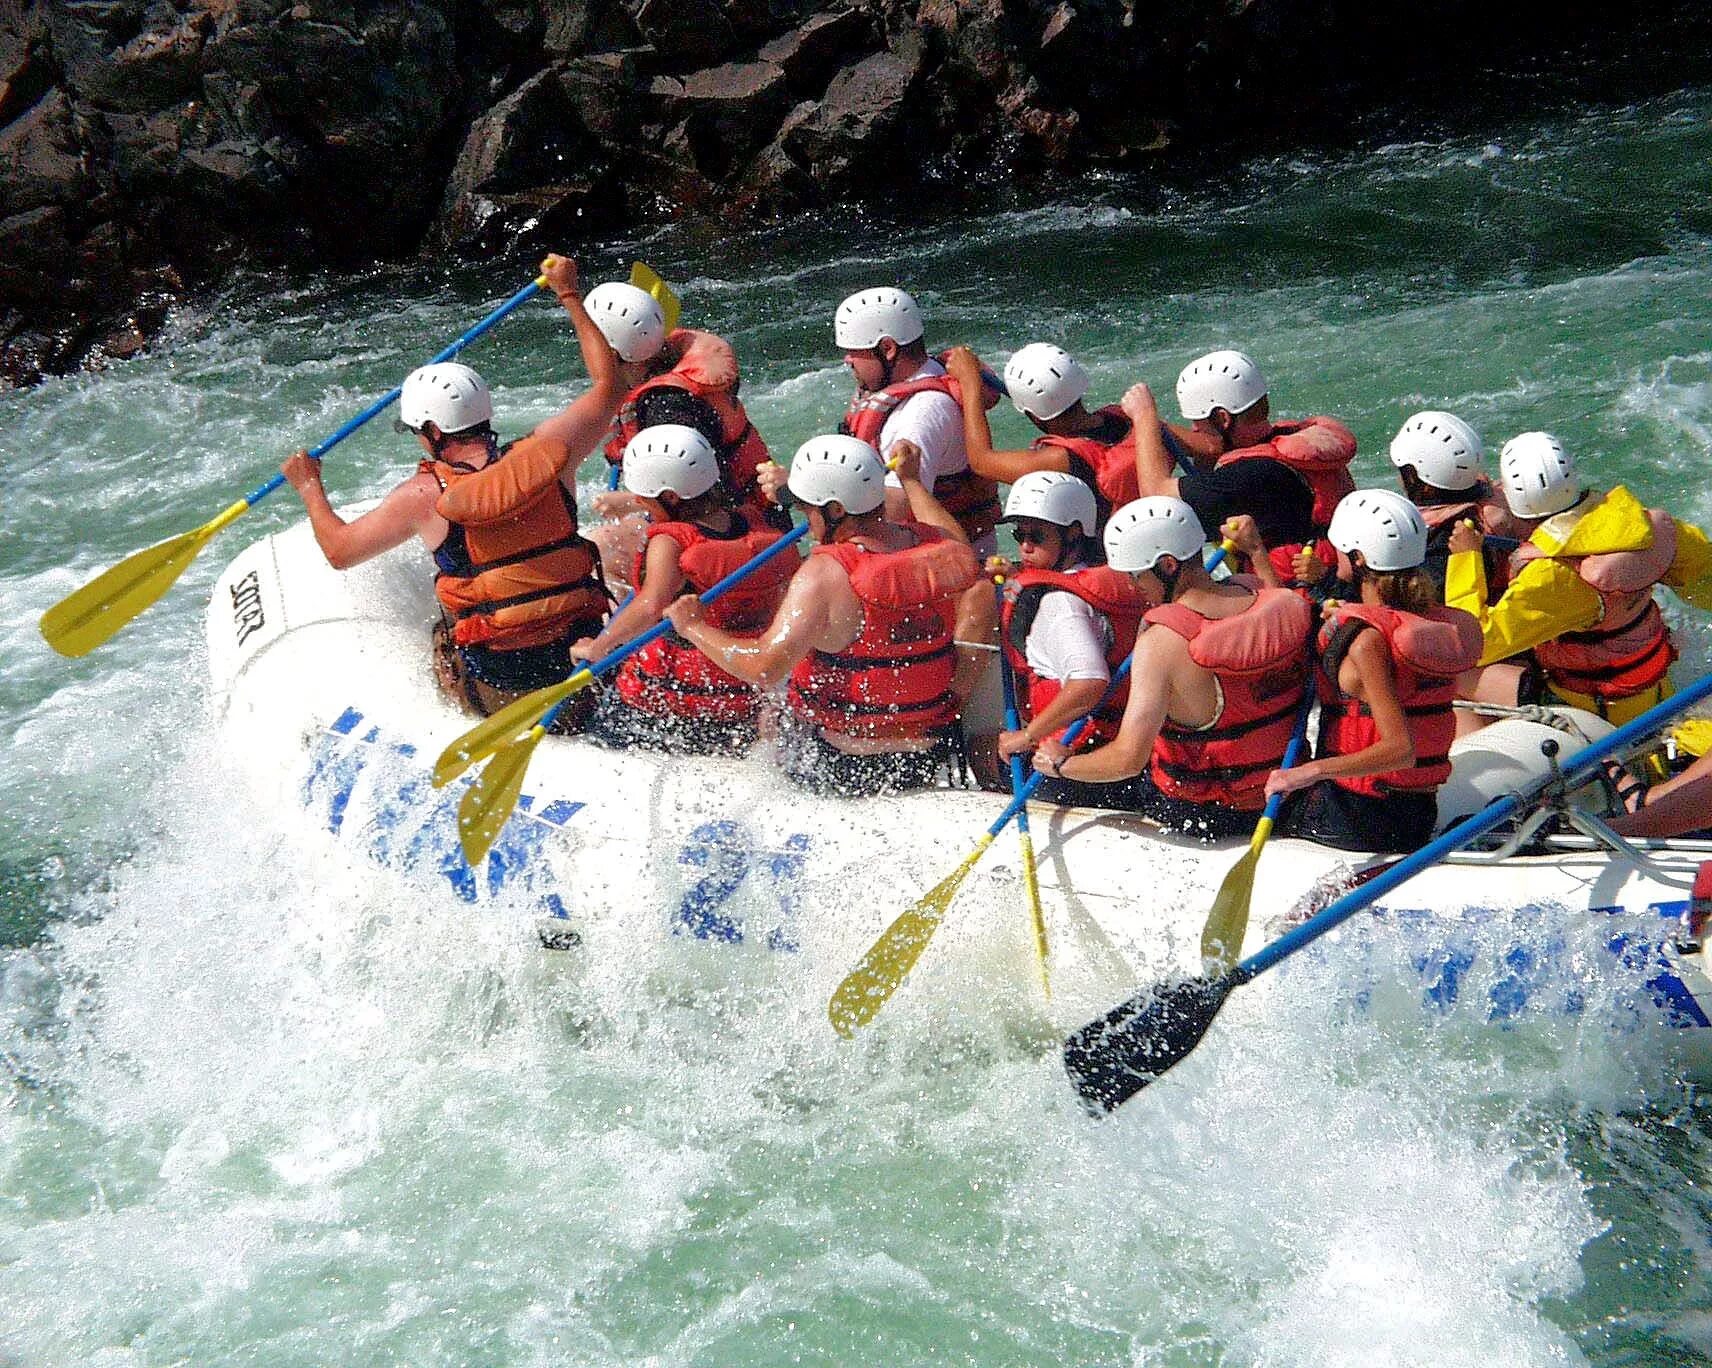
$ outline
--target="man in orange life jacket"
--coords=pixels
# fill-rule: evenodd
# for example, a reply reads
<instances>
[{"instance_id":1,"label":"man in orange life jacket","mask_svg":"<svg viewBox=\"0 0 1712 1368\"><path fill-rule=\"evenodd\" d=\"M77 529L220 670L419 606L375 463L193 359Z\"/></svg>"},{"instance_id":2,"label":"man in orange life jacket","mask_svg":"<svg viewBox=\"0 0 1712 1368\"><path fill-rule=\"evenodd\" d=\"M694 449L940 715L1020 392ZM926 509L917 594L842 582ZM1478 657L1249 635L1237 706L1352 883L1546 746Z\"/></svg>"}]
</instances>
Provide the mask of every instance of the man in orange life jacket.
<instances>
[{"instance_id":1,"label":"man in orange life jacket","mask_svg":"<svg viewBox=\"0 0 1712 1368\"><path fill-rule=\"evenodd\" d=\"M1004 577L1000 643L1015 676L1021 729L1000 733L997 749L1001 758L1032 751L1043 738L1057 735L1083 715L1093 712L1092 739L1103 743L1114 738L1127 700L1127 683L1104 699L1111 676L1132 649L1147 602L1130 576L1097 562L1104 554L1095 538L1096 515L1094 493L1078 478L1050 470L1026 473L1010 487L1003 522L1010 524L1018 544L1021 568ZM1072 805L1124 806L1128 796L1123 785L1081 786L1048 777L1036 792L1041 801Z\"/></svg>"},{"instance_id":2,"label":"man in orange life jacket","mask_svg":"<svg viewBox=\"0 0 1712 1368\"><path fill-rule=\"evenodd\" d=\"M592 544L578 534L574 484L577 464L597 447L610 423L621 393L613 354L582 304L573 261L554 255L543 264L547 281L571 317L592 383L590 389L527 436L501 449L493 431L491 394L479 375L457 362L421 367L401 387L399 427L414 434L427 459L374 508L348 523L334 511L322 486L320 464L300 450L284 463L283 472L305 503L317 542L334 568L354 567L415 537L433 554L444 620L436 630L436 669L442 686L480 713L492 712L521 694L564 678L570 644L599 627L608 602Z\"/></svg>"},{"instance_id":3,"label":"man in orange life jacket","mask_svg":"<svg viewBox=\"0 0 1712 1368\"><path fill-rule=\"evenodd\" d=\"M1391 490L1357 490L1339 503L1327 535L1340 559L1340 578L1358 587L1358 602L1326 605L1316 676L1322 714L1316 759L1271 774L1265 795L1297 794L1281 812L1281 830L1339 848L1386 853L1411 853L1429 840L1436 824L1436 792L1450 773L1449 748L1456 732L1452 706L1457 677L1478 660L1482 646L1479 626L1469 614L1442 606L1423 565L1428 549L1428 528L1414 504Z\"/></svg>"},{"instance_id":4,"label":"man in orange life jacket","mask_svg":"<svg viewBox=\"0 0 1712 1368\"><path fill-rule=\"evenodd\" d=\"M1014 353L1005 365L1003 381L1015 407L1043 434L1025 451L1000 451L993 449L991 428L977 390L982 370L980 360L968 347L953 348L946 356L947 371L960 385L966 450L971 469L1002 484L1013 484L1032 471L1052 471L1074 476L1094 492L1100 528L1113 510L1140 497L1130 419L1118 404L1089 411L1083 402L1090 383L1084 368L1067 352L1050 343L1031 343ZM1167 429L1163 440L1181 450L1179 435Z\"/></svg>"},{"instance_id":5,"label":"man in orange life jacket","mask_svg":"<svg viewBox=\"0 0 1712 1368\"><path fill-rule=\"evenodd\" d=\"M941 737L955 724L952 623L957 601L979 578L978 564L955 521L934 501L919 477L919 452L905 441L895 451L896 470L918 522L889 522L885 512L886 468L871 445L842 435L812 438L798 449L789 469L789 492L805 508L816 547L797 571L772 622L757 638L741 637L711 625L708 610L692 596L681 597L666 611L675 628L724 670L762 689L789 680L788 710L780 736L786 776L815 792L862 796L932 785L942 752Z\"/></svg>"},{"instance_id":6,"label":"man in orange life jacket","mask_svg":"<svg viewBox=\"0 0 1712 1368\"><path fill-rule=\"evenodd\" d=\"M957 521L969 543L981 558L996 553L995 527L1002 510L996 484L970 469L964 442L960 384L926 351L924 319L916 302L905 290L876 286L856 293L841 301L834 318L835 341L858 386L839 429L875 447L884 461L890 459L897 444L906 440L921 452L921 483ZM969 643L991 642L996 628L993 596L984 581L969 592L959 606L954 638ZM968 697L990 660L986 654L974 649L959 652L954 688L960 700ZM908 521L911 505L895 473L887 479L886 512L895 521Z\"/></svg>"},{"instance_id":7,"label":"man in orange life jacket","mask_svg":"<svg viewBox=\"0 0 1712 1368\"><path fill-rule=\"evenodd\" d=\"M1033 766L1050 777L1091 784L1110 784L1146 773L1138 809L1164 827L1208 841L1248 834L1263 804L1267 776L1282 760L1308 680L1307 651L1312 615L1304 599L1287 590L1261 587L1243 576L1216 583L1201 564L1205 533L1191 506L1179 499L1151 495L1114 513L1103 536L1109 565L1133 576L1142 592L1159 605L1147 611L1133 655L1129 700L1115 738L1091 752L1072 754L1055 738L1040 743Z\"/></svg>"},{"instance_id":8,"label":"man in orange life jacket","mask_svg":"<svg viewBox=\"0 0 1712 1368\"><path fill-rule=\"evenodd\" d=\"M1206 528L1220 528L1228 519L1246 513L1254 517L1260 537L1271 548L1295 547L1311 542L1318 533L1313 517L1314 495L1301 475L1273 457L1248 457L1227 466L1215 465L1206 448L1226 438L1208 433L1214 418L1196 420L1191 467L1178 473L1163 442L1156 404L1148 385L1136 383L1123 395L1122 406L1132 421L1139 488L1145 496L1177 498L1189 504ZM1250 407L1263 411L1263 402ZM1267 424L1263 416L1257 428Z\"/></svg>"},{"instance_id":9,"label":"man in orange life jacket","mask_svg":"<svg viewBox=\"0 0 1712 1368\"><path fill-rule=\"evenodd\" d=\"M1511 560L1511 579L1497 602L1490 602L1480 532L1469 522L1460 523L1450 537L1445 601L1472 613L1481 624L1485 647L1478 675L1461 681L1464 696L1499 704L1554 701L1588 709L1621 725L1671 693L1668 671L1677 651L1652 592L1661 583L1695 606L1712 607L1712 548L1699 528L1642 505L1622 485L1604 493L1583 486L1563 445L1549 433L1535 432L1512 438L1501 451L1499 472L1510 511L1532 528ZM1530 670L1510 658L1531 649L1535 664Z\"/></svg>"},{"instance_id":10,"label":"man in orange life jacket","mask_svg":"<svg viewBox=\"0 0 1712 1368\"><path fill-rule=\"evenodd\" d=\"M683 424L700 430L715 448L722 482L734 505L750 504L771 510L781 530L789 519L766 503L756 484L756 470L768 460L768 448L740 401L741 374L732 344L712 333L681 327L667 335L663 310L651 294L627 282L606 282L589 291L586 307L617 356L624 394L604 450L609 464L620 467L628 441L640 430L663 423ZM608 521L591 532L616 580L624 582L645 535L648 511L626 490L597 493L591 504Z\"/></svg>"},{"instance_id":11,"label":"man in orange life jacket","mask_svg":"<svg viewBox=\"0 0 1712 1368\"><path fill-rule=\"evenodd\" d=\"M636 593L597 636L579 641L569 650L573 662L598 660L658 623L666 607L682 592L703 593L781 538L752 506L734 507L721 479L716 452L703 434L688 426L665 424L645 428L628 441L622 466L625 488L645 503L652 519L646 546L633 575ZM643 744L685 754L742 753L755 742L759 698L751 685L725 672L684 639L668 633L628 658L602 696L586 731L593 739L616 745ZM737 637L754 638L773 617L800 558L788 551L758 568L707 606L707 621Z\"/></svg>"}]
</instances>

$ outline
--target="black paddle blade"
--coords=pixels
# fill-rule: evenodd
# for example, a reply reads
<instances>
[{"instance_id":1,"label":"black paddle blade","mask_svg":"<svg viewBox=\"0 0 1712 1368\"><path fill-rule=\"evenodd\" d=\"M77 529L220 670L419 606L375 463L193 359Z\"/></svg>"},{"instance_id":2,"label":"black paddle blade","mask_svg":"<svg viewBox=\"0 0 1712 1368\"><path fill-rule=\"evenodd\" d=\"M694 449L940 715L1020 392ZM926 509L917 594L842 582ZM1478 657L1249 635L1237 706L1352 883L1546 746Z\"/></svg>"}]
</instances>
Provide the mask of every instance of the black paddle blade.
<instances>
[{"instance_id":1,"label":"black paddle blade","mask_svg":"<svg viewBox=\"0 0 1712 1368\"><path fill-rule=\"evenodd\" d=\"M1088 1112L1097 1117L1114 1110L1187 1056L1202 1038L1230 993L1241 981L1233 974L1214 979L1196 978L1146 989L1070 1036L1064 1046L1064 1062L1071 1081Z\"/></svg>"}]
</instances>

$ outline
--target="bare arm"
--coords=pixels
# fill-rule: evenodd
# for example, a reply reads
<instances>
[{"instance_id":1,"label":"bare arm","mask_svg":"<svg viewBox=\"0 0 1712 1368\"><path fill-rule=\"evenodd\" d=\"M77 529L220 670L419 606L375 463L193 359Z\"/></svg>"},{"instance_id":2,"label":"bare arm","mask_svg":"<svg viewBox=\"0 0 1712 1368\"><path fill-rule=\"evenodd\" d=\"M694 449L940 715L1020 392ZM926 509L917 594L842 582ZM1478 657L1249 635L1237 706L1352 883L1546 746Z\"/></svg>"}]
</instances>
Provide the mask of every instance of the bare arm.
<instances>
[{"instance_id":1,"label":"bare arm","mask_svg":"<svg viewBox=\"0 0 1712 1368\"><path fill-rule=\"evenodd\" d=\"M1186 643L1173 632L1148 631L1139 639L1133 656L1130 696L1116 737L1105 746L1066 758L1062 744L1048 740L1036 752L1035 769L1067 779L1088 782L1112 782L1139 775L1148 763L1155 740L1166 719L1170 696L1170 681L1176 656L1186 655Z\"/></svg>"},{"instance_id":2,"label":"bare arm","mask_svg":"<svg viewBox=\"0 0 1712 1368\"><path fill-rule=\"evenodd\" d=\"M630 641L659 622L666 608L684 588L685 578L680 567L681 545L670 536L656 536L648 541L643 564L643 582L623 608L613 616L601 633L590 641L572 647L572 657L578 659L598 659Z\"/></svg>"},{"instance_id":3,"label":"bare arm","mask_svg":"<svg viewBox=\"0 0 1712 1368\"><path fill-rule=\"evenodd\" d=\"M1056 736L1071 724L1094 708L1103 696L1108 685L1108 680L1081 678L1065 681L1052 701L1023 730L1023 734L1032 745L1046 738Z\"/></svg>"},{"instance_id":4,"label":"bare arm","mask_svg":"<svg viewBox=\"0 0 1712 1368\"><path fill-rule=\"evenodd\" d=\"M980 359L967 347L952 348L945 358L946 370L959 383L965 445L969 466L977 475L1009 485L1026 474L1043 470L1070 473L1069 456L1064 449L1052 446L1019 451L997 451L993 448L990 424L982 404Z\"/></svg>"},{"instance_id":5,"label":"bare arm","mask_svg":"<svg viewBox=\"0 0 1712 1368\"><path fill-rule=\"evenodd\" d=\"M1156 405L1150 390L1145 384L1138 382L1127 390L1122 400L1122 407L1132 423L1139 488L1142 496L1161 496L1180 497L1179 481L1173 474L1173 461L1164 446Z\"/></svg>"},{"instance_id":6,"label":"bare arm","mask_svg":"<svg viewBox=\"0 0 1712 1368\"><path fill-rule=\"evenodd\" d=\"M705 623L701 602L693 596L680 597L665 611L676 629L721 668L759 688L769 688L785 680L798 662L814 649L829 626L827 600L840 570L824 558L810 557L796 572L770 626L757 638L740 638Z\"/></svg>"},{"instance_id":7,"label":"bare arm","mask_svg":"<svg viewBox=\"0 0 1712 1368\"><path fill-rule=\"evenodd\" d=\"M1700 757L1680 775L1652 787L1647 793L1645 805L1635 813L1620 815L1609 822L1613 829L1627 836L1663 838L1712 826L1712 755Z\"/></svg>"},{"instance_id":8,"label":"bare arm","mask_svg":"<svg viewBox=\"0 0 1712 1368\"><path fill-rule=\"evenodd\" d=\"M935 528L968 545L968 535L959 523L945 509L920 479L921 451L915 443L905 439L893 445L889 466L898 477L908 506L908 515L913 520Z\"/></svg>"},{"instance_id":9,"label":"bare arm","mask_svg":"<svg viewBox=\"0 0 1712 1368\"><path fill-rule=\"evenodd\" d=\"M1353 640L1339 668L1339 688L1365 702L1373 717L1379 737L1372 744L1351 754L1312 760L1287 771L1277 770L1267 779L1266 796L1295 791L1320 780L1379 774L1414 764L1415 750L1396 691L1392 663L1381 633L1364 629Z\"/></svg>"},{"instance_id":10,"label":"bare arm","mask_svg":"<svg viewBox=\"0 0 1712 1368\"><path fill-rule=\"evenodd\" d=\"M439 495L438 483L431 475L419 474L395 487L377 506L349 523L332 508L322 485L320 463L300 450L287 460L281 469L304 503L316 541L330 565L341 571L361 564L421 534L437 516L434 508Z\"/></svg>"},{"instance_id":11,"label":"bare arm","mask_svg":"<svg viewBox=\"0 0 1712 1368\"><path fill-rule=\"evenodd\" d=\"M616 357L584 307L577 281L576 266L569 258L551 254L542 267L550 286L571 318L591 381L590 388L571 402L563 411L538 425L533 435L562 445L570 451L569 464L562 478L571 486L576 465L603 442L623 395L618 376Z\"/></svg>"}]
</instances>

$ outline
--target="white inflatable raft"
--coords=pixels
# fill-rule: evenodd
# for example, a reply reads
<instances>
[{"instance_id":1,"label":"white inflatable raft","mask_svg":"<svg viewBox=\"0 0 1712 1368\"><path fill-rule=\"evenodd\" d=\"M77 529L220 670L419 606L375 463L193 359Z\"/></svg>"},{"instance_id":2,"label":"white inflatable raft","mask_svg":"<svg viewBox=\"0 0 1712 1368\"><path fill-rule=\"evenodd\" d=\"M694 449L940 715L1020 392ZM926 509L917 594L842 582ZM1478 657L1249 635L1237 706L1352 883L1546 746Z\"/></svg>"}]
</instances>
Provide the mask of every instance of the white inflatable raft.
<instances>
[{"instance_id":1,"label":"white inflatable raft","mask_svg":"<svg viewBox=\"0 0 1712 1368\"><path fill-rule=\"evenodd\" d=\"M230 746L272 801L301 811L306 840L331 837L416 884L519 922L519 931L567 946L602 926L625 943L681 941L705 961L708 942L788 954L807 998L821 1003L883 927L959 863L1004 805L1004 795L950 789L858 802L813 799L781 780L763 754L746 761L684 760L550 736L536 751L516 814L482 868L468 868L457 849L455 811L462 784L435 792L427 779L433 756L474 722L438 694L426 651L435 608L426 558L412 548L344 574L328 568L303 524L247 548L220 577L209 608L208 637L216 701ZM1581 1009L1577 967L1592 945L1633 970L1637 1020L1680 1028L1669 1035L1694 1074L1712 1075L1712 988L1699 950L1682 941L1682 920L1705 843L1651 844L1640 861L1583 838L1555 838L1544 854L1499 859L1459 857L1416 877L1374 912L1418 936L1424 914L1437 941L1416 958L1423 1004L1441 1012L1454 1003L1496 1019ZM974 1011L1009 1002L1060 1029L1075 1026L1153 977L1196 968L1201 923L1239 847L1207 848L1174 839L1130 815L1035 806L1031 811L1052 953L1053 1003L1044 1008L1011 837L1001 837L967 883L915 974ZM1267 847L1257 880L1247 953L1370 860L1283 838ZM1505 721L1464 745L1445 803L1469 811L1535 767L1543 725ZM907 1010L913 981L880 1020Z\"/></svg>"}]
</instances>

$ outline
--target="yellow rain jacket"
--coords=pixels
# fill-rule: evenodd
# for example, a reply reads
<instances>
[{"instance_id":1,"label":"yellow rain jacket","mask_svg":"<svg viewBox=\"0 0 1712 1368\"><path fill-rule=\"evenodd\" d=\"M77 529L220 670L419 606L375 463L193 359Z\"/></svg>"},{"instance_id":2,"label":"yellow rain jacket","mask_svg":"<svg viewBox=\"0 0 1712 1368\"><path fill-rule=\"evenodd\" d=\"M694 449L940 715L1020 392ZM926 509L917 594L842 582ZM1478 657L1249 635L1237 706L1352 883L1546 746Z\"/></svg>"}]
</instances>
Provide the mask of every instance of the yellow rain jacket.
<instances>
[{"instance_id":1,"label":"yellow rain jacket","mask_svg":"<svg viewBox=\"0 0 1712 1368\"><path fill-rule=\"evenodd\" d=\"M1569 634L1588 632L1608 614L1607 600L1581 572L1585 558L1651 550L1654 544L1656 519L1621 485L1604 495L1591 491L1578 506L1540 522L1529 539L1530 552L1518 555L1517 570L1499 601L1488 606L1484 558L1476 552L1462 552L1449 556L1445 593L1446 605L1469 611L1480 623L1485 643L1481 665L1498 662ZM1675 549L1658 580L1694 606L1712 610L1712 544L1701 530L1686 522L1674 521ZM1619 724L1669 694L1668 680L1660 687L1635 696L1632 706L1600 707L1598 700L1553 686L1563 701L1601 712Z\"/></svg>"}]
</instances>

